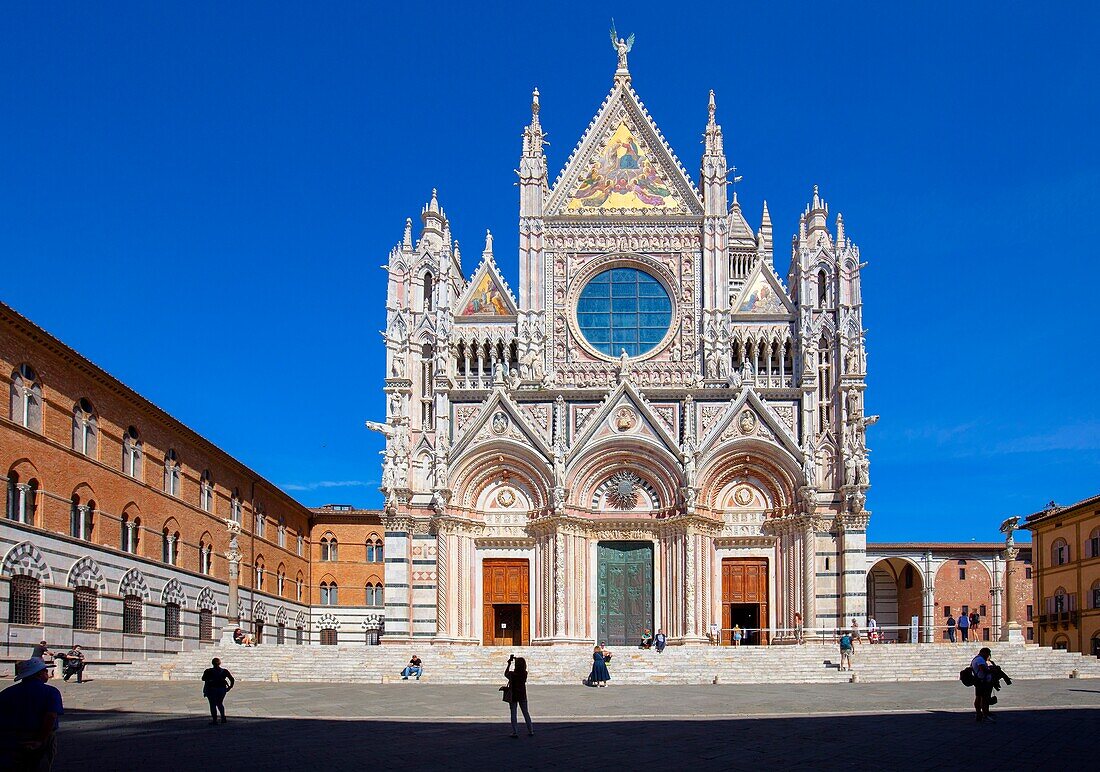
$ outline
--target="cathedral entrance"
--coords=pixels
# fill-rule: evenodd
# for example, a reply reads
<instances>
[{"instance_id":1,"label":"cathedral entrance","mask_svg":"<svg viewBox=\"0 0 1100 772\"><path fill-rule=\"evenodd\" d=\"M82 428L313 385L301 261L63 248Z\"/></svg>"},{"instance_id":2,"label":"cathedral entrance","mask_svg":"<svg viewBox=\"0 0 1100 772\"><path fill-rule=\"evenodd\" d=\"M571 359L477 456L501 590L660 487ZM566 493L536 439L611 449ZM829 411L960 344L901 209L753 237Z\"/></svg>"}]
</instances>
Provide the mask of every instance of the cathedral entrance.
<instances>
[{"instance_id":1,"label":"cathedral entrance","mask_svg":"<svg viewBox=\"0 0 1100 772\"><path fill-rule=\"evenodd\" d=\"M529 562L525 559L485 559L483 563L483 643L487 646L513 646L529 644Z\"/></svg>"},{"instance_id":2,"label":"cathedral entrance","mask_svg":"<svg viewBox=\"0 0 1100 772\"><path fill-rule=\"evenodd\" d=\"M635 645L640 641L642 633L646 628L653 629L653 545L649 542L599 542L597 556L597 630L598 640L609 645Z\"/></svg>"},{"instance_id":3,"label":"cathedral entrance","mask_svg":"<svg viewBox=\"0 0 1100 772\"><path fill-rule=\"evenodd\" d=\"M736 624L743 632L742 645L766 645L768 641L767 627L768 579L768 566L766 558L724 558L722 562L722 645L732 645L732 629Z\"/></svg>"}]
</instances>

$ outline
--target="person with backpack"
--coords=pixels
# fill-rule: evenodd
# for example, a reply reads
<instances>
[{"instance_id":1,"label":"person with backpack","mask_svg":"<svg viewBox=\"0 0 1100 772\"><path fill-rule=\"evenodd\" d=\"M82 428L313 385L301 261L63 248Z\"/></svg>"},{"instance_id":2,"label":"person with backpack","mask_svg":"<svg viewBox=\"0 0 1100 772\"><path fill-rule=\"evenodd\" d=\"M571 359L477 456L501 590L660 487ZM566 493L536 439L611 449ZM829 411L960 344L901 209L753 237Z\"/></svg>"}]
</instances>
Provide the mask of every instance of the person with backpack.
<instances>
[{"instance_id":1,"label":"person with backpack","mask_svg":"<svg viewBox=\"0 0 1100 772\"><path fill-rule=\"evenodd\" d=\"M992 718L989 714L990 699L994 688L994 670L995 666L991 659L991 649L984 646L973 659L970 666L975 693L974 705L976 712L976 721L980 723L984 721L993 722Z\"/></svg>"},{"instance_id":2,"label":"person with backpack","mask_svg":"<svg viewBox=\"0 0 1100 772\"><path fill-rule=\"evenodd\" d=\"M853 639L850 633L844 632L840 637L839 641L840 651L840 671L846 670L852 672Z\"/></svg>"},{"instance_id":3,"label":"person with backpack","mask_svg":"<svg viewBox=\"0 0 1100 772\"><path fill-rule=\"evenodd\" d=\"M956 642L956 621L953 615L948 614L946 622L948 641L954 645Z\"/></svg>"},{"instance_id":4,"label":"person with backpack","mask_svg":"<svg viewBox=\"0 0 1100 772\"><path fill-rule=\"evenodd\" d=\"M965 611L963 611L958 619L957 626L961 640L964 643L969 641L969 633L970 621L969 617Z\"/></svg>"}]
</instances>

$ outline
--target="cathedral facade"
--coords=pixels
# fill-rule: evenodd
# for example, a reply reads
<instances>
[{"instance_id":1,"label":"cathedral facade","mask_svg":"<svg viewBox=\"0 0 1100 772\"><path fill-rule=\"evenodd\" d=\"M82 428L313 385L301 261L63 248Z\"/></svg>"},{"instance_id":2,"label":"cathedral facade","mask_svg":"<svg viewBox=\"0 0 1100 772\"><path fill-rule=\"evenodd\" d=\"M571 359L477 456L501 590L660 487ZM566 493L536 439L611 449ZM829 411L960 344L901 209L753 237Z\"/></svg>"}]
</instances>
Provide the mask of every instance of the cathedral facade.
<instances>
[{"instance_id":1,"label":"cathedral facade","mask_svg":"<svg viewBox=\"0 0 1100 772\"><path fill-rule=\"evenodd\" d=\"M712 92L699 176L696 181L678 161L632 86L623 41L619 41L619 63L611 90L555 181L548 176L536 89L519 165L519 286L514 294L498 268L490 234L476 269L467 280L448 220L434 190L415 239L411 220L389 257L385 363L386 421L368 424L387 436L383 462L386 641L422 640L492 645L580 642L635 643L645 629L663 629L672 642L703 642L716 624L725 643L737 624L758 644L790 638L799 619L806 628L832 627L866 613L866 492L869 486L864 399L866 364L858 251L815 188L793 240L785 282L775 269L771 220L766 203L755 231L728 190L730 174Z\"/></svg>"}]
</instances>

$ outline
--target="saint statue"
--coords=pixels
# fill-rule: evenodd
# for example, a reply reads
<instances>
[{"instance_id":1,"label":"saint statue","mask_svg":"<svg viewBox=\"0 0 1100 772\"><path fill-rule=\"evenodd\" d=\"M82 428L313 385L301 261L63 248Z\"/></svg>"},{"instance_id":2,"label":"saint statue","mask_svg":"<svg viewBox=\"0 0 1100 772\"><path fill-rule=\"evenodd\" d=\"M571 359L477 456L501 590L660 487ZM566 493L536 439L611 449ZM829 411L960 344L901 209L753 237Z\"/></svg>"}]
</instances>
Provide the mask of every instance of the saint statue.
<instances>
[{"instance_id":1,"label":"saint statue","mask_svg":"<svg viewBox=\"0 0 1100 772\"><path fill-rule=\"evenodd\" d=\"M633 33L628 36L625 40L618 37L613 18L610 33L612 45L618 56L618 70L628 70L627 63L627 55L632 49L635 37Z\"/></svg>"}]
</instances>

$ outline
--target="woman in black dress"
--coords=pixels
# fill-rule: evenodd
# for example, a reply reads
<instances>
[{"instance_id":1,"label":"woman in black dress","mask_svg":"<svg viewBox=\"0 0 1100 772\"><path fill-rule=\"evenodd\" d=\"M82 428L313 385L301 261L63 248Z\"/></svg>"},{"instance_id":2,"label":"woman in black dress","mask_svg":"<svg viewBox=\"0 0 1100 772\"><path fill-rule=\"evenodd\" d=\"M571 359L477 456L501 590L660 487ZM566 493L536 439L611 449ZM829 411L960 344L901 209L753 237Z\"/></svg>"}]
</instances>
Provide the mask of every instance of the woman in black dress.
<instances>
[{"instance_id":1,"label":"woman in black dress","mask_svg":"<svg viewBox=\"0 0 1100 772\"><path fill-rule=\"evenodd\" d=\"M525 658L512 655L509 658L505 673L510 689L510 711L512 731L511 737L517 738L517 705L522 711L529 736L533 736L532 722L528 710L528 703L526 690L527 670Z\"/></svg>"},{"instance_id":2,"label":"woman in black dress","mask_svg":"<svg viewBox=\"0 0 1100 772\"><path fill-rule=\"evenodd\" d=\"M606 664L605 653L601 646L596 645L594 649L593 656L593 666L589 678L589 685L604 687L611 677Z\"/></svg>"}]
</instances>

